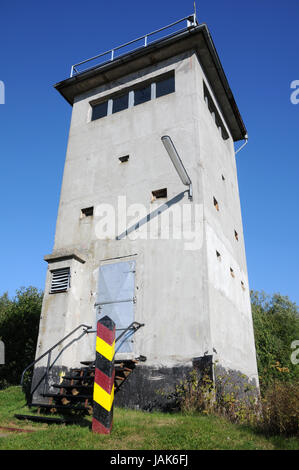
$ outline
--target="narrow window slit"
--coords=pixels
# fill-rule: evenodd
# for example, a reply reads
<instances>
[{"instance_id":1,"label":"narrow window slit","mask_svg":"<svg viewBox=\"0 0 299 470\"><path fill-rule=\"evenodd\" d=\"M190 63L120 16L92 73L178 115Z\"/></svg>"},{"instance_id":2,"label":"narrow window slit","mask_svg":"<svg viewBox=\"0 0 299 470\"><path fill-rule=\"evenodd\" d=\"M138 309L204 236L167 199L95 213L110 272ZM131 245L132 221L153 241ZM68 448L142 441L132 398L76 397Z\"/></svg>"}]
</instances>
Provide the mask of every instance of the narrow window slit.
<instances>
[{"instance_id":1,"label":"narrow window slit","mask_svg":"<svg viewBox=\"0 0 299 470\"><path fill-rule=\"evenodd\" d=\"M94 209L93 205L92 207L85 208L81 210L81 215L82 217L86 217L93 216Z\"/></svg>"},{"instance_id":2,"label":"narrow window slit","mask_svg":"<svg viewBox=\"0 0 299 470\"><path fill-rule=\"evenodd\" d=\"M215 197L213 197L214 207L215 207L218 212L219 210L219 206L218 202Z\"/></svg>"},{"instance_id":3,"label":"narrow window slit","mask_svg":"<svg viewBox=\"0 0 299 470\"><path fill-rule=\"evenodd\" d=\"M160 198L167 198L167 188L165 188L161 189L152 191L152 201L153 201Z\"/></svg>"}]
</instances>

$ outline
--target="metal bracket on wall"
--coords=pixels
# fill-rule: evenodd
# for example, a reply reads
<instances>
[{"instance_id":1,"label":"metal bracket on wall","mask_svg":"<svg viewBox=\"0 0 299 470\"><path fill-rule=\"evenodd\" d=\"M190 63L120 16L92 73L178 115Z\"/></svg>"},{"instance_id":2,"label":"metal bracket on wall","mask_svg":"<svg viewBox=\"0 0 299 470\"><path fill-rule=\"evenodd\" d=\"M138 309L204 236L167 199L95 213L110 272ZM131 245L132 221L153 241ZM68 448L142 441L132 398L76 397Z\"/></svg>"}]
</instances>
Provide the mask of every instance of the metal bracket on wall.
<instances>
[{"instance_id":1,"label":"metal bracket on wall","mask_svg":"<svg viewBox=\"0 0 299 470\"><path fill-rule=\"evenodd\" d=\"M132 297L134 298L119 300L109 301L105 302L95 303L94 306L99 308L100 309L101 309L103 305L108 305L118 303L132 302L132 303L136 304L137 300L136 296Z\"/></svg>"}]
</instances>

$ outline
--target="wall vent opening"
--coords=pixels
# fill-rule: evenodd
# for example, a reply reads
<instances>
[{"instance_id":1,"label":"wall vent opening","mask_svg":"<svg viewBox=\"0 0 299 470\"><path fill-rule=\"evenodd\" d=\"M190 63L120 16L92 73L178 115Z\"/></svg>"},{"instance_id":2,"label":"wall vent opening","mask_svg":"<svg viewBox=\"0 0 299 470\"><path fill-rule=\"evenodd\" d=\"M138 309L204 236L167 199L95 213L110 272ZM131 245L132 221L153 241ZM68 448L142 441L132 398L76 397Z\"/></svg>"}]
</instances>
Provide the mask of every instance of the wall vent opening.
<instances>
[{"instance_id":1,"label":"wall vent opening","mask_svg":"<svg viewBox=\"0 0 299 470\"><path fill-rule=\"evenodd\" d=\"M84 217L88 217L93 216L94 209L93 205L92 207L85 208L81 210L81 215Z\"/></svg>"},{"instance_id":2,"label":"wall vent opening","mask_svg":"<svg viewBox=\"0 0 299 470\"><path fill-rule=\"evenodd\" d=\"M244 291L245 289L245 285L243 281L241 281L241 286Z\"/></svg>"},{"instance_id":3,"label":"wall vent opening","mask_svg":"<svg viewBox=\"0 0 299 470\"><path fill-rule=\"evenodd\" d=\"M220 176L222 177L222 181L225 181L225 178L223 174Z\"/></svg>"},{"instance_id":4,"label":"wall vent opening","mask_svg":"<svg viewBox=\"0 0 299 470\"><path fill-rule=\"evenodd\" d=\"M221 255L216 249L216 256L219 262L220 260L221 262Z\"/></svg>"},{"instance_id":5,"label":"wall vent opening","mask_svg":"<svg viewBox=\"0 0 299 470\"><path fill-rule=\"evenodd\" d=\"M119 157L119 161L122 163L124 163L128 161L129 159L129 155L127 155Z\"/></svg>"},{"instance_id":6,"label":"wall vent opening","mask_svg":"<svg viewBox=\"0 0 299 470\"><path fill-rule=\"evenodd\" d=\"M233 278L235 278L235 274L233 269L231 267L230 269L230 273Z\"/></svg>"},{"instance_id":7,"label":"wall vent opening","mask_svg":"<svg viewBox=\"0 0 299 470\"><path fill-rule=\"evenodd\" d=\"M70 268L68 267L69 268L64 268L51 271L52 277L51 282L50 293L52 294L56 293L65 292L69 289L70 285Z\"/></svg>"},{"instance_id":8,"label":"wall vent opening","mask_svg":"<svg viewBox=\"0 0 299 470\"><path fill-rule=\"evenodd\" d=\"M234 235L236 240L238 241L239 240L237 231L235 229L234 231Z\"/></svg>"},{"instance_id":9,"label":"wall vent opening","mask_svg":"<svg viewBox=\"0 0 299 470\"><path fill-rule=\"evenodd\" d=\"M165 188L161 189L152 191L152 201L153 201L160 198L167 198L167 188Z\"/></svg>"}]
</instances>

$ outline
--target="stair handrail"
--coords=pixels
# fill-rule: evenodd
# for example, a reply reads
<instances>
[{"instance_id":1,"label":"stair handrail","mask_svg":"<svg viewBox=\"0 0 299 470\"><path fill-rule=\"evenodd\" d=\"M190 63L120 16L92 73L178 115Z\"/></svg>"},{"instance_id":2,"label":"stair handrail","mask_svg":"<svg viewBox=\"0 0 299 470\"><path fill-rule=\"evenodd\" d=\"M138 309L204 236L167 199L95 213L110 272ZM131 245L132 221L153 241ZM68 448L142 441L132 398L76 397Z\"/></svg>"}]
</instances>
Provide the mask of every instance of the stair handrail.
<instances>
[{"instance_id":1,"label":"stair handrail","mask_svg":"<svg viewBox=\"0 0 299 470\"><path fill-rule=\"evenodd\" d=\"M137 330L145 325L144 323L134 322L132 322L129 326L123 329L124 331L115 339L115 343L116 343L125 335L127 331L132 330L132 332L130 336L136 332Z\"/></svg>"},{"instance_id":2,"label":"stair handrail","mask_svg":"<svg viewBox=\"0 0 299 470\"><path fill-rule=\"evenodd\" d=\"M43 358L47 355L48 355L48 359L50 357L52 351L64 341L72 335L79 329L82 328L86 328L83 334L85 334L93 327L88 325L82 324L81 324L78 326L67 335L64 337L40 356L27 366L22 373L20 384L22 386L23 386L24 376L27 371ZM47 370L48 372L49 366L49 361L48 361ZM65 350L65 346L62 351ZM57 358L56 358L54 362L56 362Z\"/></svg>"},{"instance_id":3,"label":"stair handrail","mask_svg":"<svg viewBox=\"0 0 299 470\"><path fill-rule=\"evenodd\" d=\"M144 323L134 322L132 322L128 327L124 329L123 333L122 333L116 338L115 343L117 343L123 336L124 338L120 343L117 348L116 347L115 353L117 353L125 342L132 336L136 333L137 330L145 325Z\"/></svg>"},{"instance_id":4,"label":"stair handrail","mask_svg":"<svg viewBox=\"0 0 299 470\"><path fill-rule=\"evenodd\" d=\"M43 393L45 393L49 385L48 381L49 377L49 373L52 368L64 351L72 344L76 341L79 341L85 334L94 333L97 331L93 330L91 326L85 324L81 324L74 329L54 345L37 358L25 368L22 374L21 378L20 385L23 386L25 373L37 363L42 359L48 355L46 370L42 377L38 381L35 387L31 392L31 396L35 391L41 384L44 380ZM115 339L116 344L120 339L124 337L125 338L121 341L117 350L118 351L124 342L131 336L140 328L144 326L144 323L142 324L138 322L133 322L126 328L124 328L122 333ZM51 364L51 357L52 351L81 328L85 328L82 334L72 340L64 346L55 358Z\"/></svg>"}]
</instances>

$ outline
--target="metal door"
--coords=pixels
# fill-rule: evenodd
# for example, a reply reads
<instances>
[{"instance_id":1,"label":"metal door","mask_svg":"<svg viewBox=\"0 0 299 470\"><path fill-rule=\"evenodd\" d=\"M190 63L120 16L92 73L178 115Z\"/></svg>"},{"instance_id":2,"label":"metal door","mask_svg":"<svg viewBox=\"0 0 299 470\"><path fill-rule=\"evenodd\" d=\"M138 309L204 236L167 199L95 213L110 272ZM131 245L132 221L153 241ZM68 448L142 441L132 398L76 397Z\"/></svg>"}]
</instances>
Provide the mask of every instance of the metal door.
<instances>
[{"instance_id":1,"label":"metal door","mask_svg":"<svg viewBox=\"0 0 299 470\"><path fill-rule=\"evenodd\" d=\"M125 261L102 265L99 270L98 295L96 306L96 318L97 322L101 318L107 315L116 323L116 337L134 321L135 285L135 260L131 261ZM133 351L133 341L132 336L123 343L119 350L117 350L118 344L116 346L116 352L129 353Z\"/></svg>"}]
</instances>

